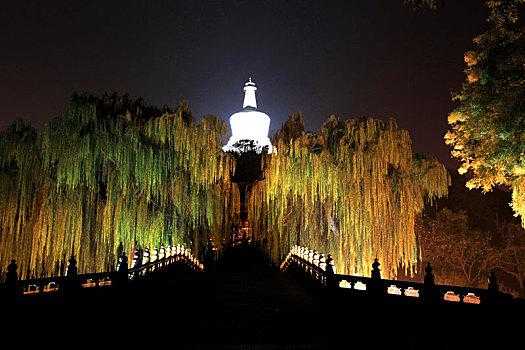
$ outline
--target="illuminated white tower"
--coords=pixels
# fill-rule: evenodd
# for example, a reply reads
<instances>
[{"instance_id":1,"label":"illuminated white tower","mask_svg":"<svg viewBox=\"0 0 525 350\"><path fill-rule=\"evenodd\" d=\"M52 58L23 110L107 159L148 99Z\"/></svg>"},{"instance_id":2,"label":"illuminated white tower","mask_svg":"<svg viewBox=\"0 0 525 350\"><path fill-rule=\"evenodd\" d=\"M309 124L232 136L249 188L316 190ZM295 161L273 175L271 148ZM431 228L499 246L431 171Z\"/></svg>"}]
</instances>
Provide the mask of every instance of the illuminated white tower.
<instances>
[{"instance_id":1,"label":"illuminated white tower","mask_svg":"<svg viewBox=\"0 0 525 350\"><path fill-rule=\"evenodd\" d=\"M241 153L247 149L247 144L253 143L255 149L259 154L266 146L268 154L272 152L272 145L268 136L270 124L270 117L266 114L257 110L257 105L255 92L257 89L256 84L250 79L245 83L244 90L244 94L243 108L240 112L235 113L230 116L230 123L232 135L227 144L223 148L224 151L231 151Z\"/></svg>"}]
</instances>

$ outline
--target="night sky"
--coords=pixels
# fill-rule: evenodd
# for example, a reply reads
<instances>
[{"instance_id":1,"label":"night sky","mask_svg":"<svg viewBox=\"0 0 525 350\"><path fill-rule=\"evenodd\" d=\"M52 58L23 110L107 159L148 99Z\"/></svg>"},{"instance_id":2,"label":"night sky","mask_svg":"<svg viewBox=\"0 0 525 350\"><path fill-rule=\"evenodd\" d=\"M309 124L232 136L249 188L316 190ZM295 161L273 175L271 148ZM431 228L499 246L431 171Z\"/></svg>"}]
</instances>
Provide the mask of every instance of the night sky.
<instances>
[{"instance_id":1,"label":"night sky","mask_svg":"<svg viewBox=\"0 0 525 350\"><path fill-rule=\"evenodd\" d=\"M272 130L277 129L292 111L304 112L307 129L316 129L328 115L396 117L401 127L409 129L417 152L432 152L448 163L448 149L443 143L447 114L452 109L451 92L460 87L464 77L463 52L470 48L472 38L483 30L486 11L479 0L446 1L445 7L438 12L412 12L402 5L402 0L326 1L128 1L119 3L112 1L9 1L0 7L0 128L19 117L28 118L38 126L62 111L70 94L75 91L103 92L108 91L126 92L135 97L141 96L154 105L176 105L182 96L188 99L195 115L215 114L225 118L242 106L242 84L251 75L258 85L258 105L272 117Z\"/></svg>"}]
</instances>

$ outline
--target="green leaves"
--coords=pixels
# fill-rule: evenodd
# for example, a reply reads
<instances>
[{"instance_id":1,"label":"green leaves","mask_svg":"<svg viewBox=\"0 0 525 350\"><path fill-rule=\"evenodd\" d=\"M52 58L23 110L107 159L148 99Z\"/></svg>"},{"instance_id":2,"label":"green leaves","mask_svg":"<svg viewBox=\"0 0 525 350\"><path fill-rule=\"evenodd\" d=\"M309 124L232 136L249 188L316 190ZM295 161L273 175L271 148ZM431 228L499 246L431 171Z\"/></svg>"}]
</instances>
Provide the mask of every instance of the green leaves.
<instances>
[{"instance_id":1,"label":"green leaves","mask_svg":"<svg viewBox=\"0 0 525 350\"><path fill-rule=\"evenodd\" d=\"M163 244L188 242L195 232L219 232L229 223L230 213L223 208L231 203L224 199L231 187L228 176L229 160L222 152L220 146L227 128L218 118L209 116L199 123L193 123L188 103L182 103L176 113L160 115L155 108L148 107L141 101L113 94L100 97L75 95L61 117L52 120L38 132L22 121L14 124L0 136L0 170L14 165L16 173L3 171L0 189L3 201L0 205L0 266L5 266L7 259L16 258L24 267L24 272L44 265L50 267L73 251L77 254L81 271L97 271L105 268L120 243L129 254L135 241L143 247L157 247ZM20 186L10 186L15 177L20 177Z\"/></svg>"},{"instance_id":2,"label":"green leaves","mask_svg":"<svg viewBox=\"0 0 525 350\"><path fill-rule=\"evenodd\" d=\"M445 137L445 142L453 148L451 154L461 162L460 173L470 172L469 188L481 188L488 192L495 185L505 185L516 189L521 186L514 183L524 175L515 172L523 151L521 136L525 130L525 34L518 20L519 9L525 2L521 0L487 1L490 13L488 21L490 26L486 32L475 38L475 48L465 54L467 81L456 99L459 103L458 108L449 115L450 130ZM513 205L515 209L525 207L525 203L517 205L522 196L514 196ZM525 211L515 211L521 216ZM458 115L465 116L458 119Z\"/></svg>"}]
</instances>

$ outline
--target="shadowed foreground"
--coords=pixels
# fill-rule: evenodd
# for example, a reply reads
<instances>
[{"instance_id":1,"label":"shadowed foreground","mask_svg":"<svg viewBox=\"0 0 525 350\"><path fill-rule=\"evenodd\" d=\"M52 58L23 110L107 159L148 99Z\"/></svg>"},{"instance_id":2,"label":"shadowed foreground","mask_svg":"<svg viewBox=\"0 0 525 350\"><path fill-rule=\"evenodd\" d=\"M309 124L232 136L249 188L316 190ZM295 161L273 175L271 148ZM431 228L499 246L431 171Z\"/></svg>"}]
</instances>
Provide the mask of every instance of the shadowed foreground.
<instances>
[{"instance_id":1,"label":"shadowed foreground","mask_svg":"<svg viewBox=\"0 0 525 350\"><path fill-rule=\"evenodd\" d=\"M406 349L416 348L420 341L432 335L432 344L450 348L448 322L462 320L451 314L451 308L473 312L474 308L451 306L441 306L438 313L436 307L408 305L378 304L365 297L353 296L308 286L301 281L266 264L266 260L257 250L250 248L228 250L216 266L203 273L193 272L183 265L172 266L168 272L152 274L148 280L132 281L123 289L105 288L82 289L75 295L66 298L59 296L25 296L19 300L16 313L28 320L24 313L38 310L38 315L30 316L42 323L35 331L48 327L72 328L80 334L85 331L102 331L113 332L123 324L128 338L142 337L145 332L151 332L176 343L221 344L301 344L309 347L323 348L323 344L344 342L349 345L364 342L372 344L371 348L386 345ZM78 317L87 320L88 328L82 328L66 320ZM444 323L436 322L444 315L448 316ZM364 335L370 332L374 334L370 337ZM53 320L47 323L41 319Z\"/></svg>"}]
</instances>

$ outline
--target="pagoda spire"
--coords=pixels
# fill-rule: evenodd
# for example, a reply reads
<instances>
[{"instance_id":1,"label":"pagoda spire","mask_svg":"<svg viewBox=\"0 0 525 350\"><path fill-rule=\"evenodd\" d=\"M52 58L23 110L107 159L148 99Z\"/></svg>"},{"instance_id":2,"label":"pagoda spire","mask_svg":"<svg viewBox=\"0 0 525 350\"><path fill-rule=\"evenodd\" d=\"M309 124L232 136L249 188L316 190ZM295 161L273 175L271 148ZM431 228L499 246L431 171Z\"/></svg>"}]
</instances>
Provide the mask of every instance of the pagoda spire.
<instances>
[{"instance_id":1,"label":"pagoda spire","mask_svg":"<svg viewBox=\"0 0 525 350\"><path fill-rule=\"evenodd\" d=\"M252 81L251 76L248 81L245 84L243 89L245 93L243 105L243 108L250 107L257 109L257 106L255 92L257 89L256 84Z\"/></svg>"}]
</instances>

